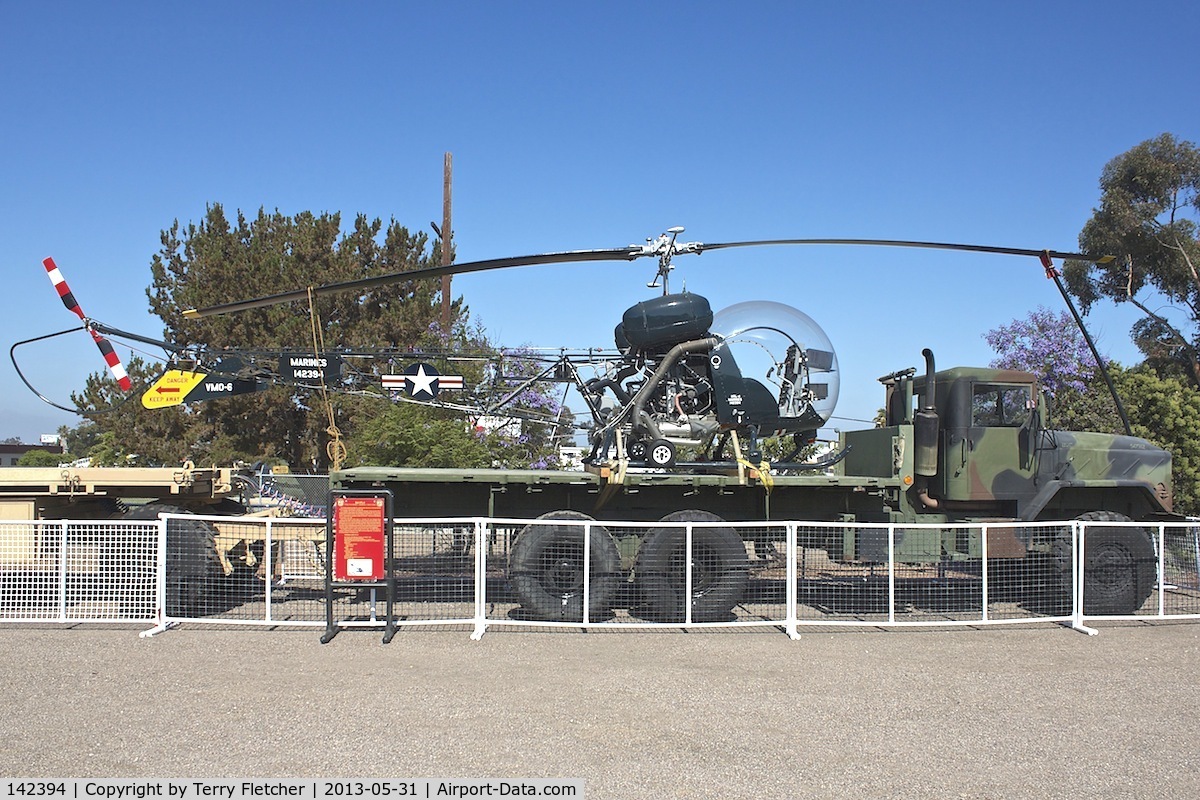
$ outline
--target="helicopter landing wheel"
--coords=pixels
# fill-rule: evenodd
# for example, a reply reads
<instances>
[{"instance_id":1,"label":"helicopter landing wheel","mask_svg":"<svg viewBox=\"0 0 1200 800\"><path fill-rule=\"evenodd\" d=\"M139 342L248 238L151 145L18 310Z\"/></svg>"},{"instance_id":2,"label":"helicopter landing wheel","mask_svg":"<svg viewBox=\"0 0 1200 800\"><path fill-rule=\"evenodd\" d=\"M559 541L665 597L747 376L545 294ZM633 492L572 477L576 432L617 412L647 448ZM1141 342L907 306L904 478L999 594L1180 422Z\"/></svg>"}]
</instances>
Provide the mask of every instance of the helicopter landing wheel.
<instances>
[{"instance_id":1,"label":"helicopter landing wheel","mask_svg":"<svg viewBox=\"0 0 1200 800\"><path fill-rule=\"evenodd\" d=\"M647 453L647 459L654 466L660 468L669 468L675 465L676 453L674 445L664 439L657 439L649 442Z\"/></svg>"},{"instance_id":2,"label":"helicopter landing wheel","mask_svg":"<svg viewBox=\"0 0 1200 800\"><path fill-rule=\"evenodd\" d=\"M638 440L628 444L627 452L629 459L633 461L645 461L648 453L648 448L645 440Z\"/></svg>"}]
</instances>

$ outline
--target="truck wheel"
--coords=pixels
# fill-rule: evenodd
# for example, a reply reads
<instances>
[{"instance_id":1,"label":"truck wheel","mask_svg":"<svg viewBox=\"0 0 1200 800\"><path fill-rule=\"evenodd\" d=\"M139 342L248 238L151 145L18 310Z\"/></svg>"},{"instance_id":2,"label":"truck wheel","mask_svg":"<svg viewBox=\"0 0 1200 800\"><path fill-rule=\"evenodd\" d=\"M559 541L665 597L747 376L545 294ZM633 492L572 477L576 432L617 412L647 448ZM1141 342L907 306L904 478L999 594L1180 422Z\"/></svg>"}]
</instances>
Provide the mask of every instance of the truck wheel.
<instances>
[{"instance_id":1,"label":"truck wheel","mask_svg":"<svg viewBox=\"0 0 1200 800\"><path fill-rule=\"evenodd\" d=\"M534 614L536 619L578 622L583 621L584 585L584 526L576 524L553 524L554 520L592 521L591 517L571 510L546 513L520 531L509 556L509 579L523 607ZM589 620L596 621L611 617L611 605L619 584L621 560L615 541L604 526L593 524L590 529L590 565Z\"/></svg>"},{"instance_id":2,"label":"truck wheel","mask_svg":"<svg viewBox=\"0 0 1200 800\"><path fill-rule=\"evenodd\" d=\"M749 566L744 542L732 527L694 527L692 531L692 582L691 609L693 622L725 621L732 618L732 610L741 600L748 582ZM657 622L684 622L685 616L686 575L689 561L686 551L686 531L684 527L655 528L646 537L639 549L634 569L639 600L633 611L637 617ZM725 522L720 517L709 512L697 510L682 510L663 517L662 522Z\"/></svg>"},{"instance_id":3,"label":"truck wheel","mask_svg":"<svg viewBox=\"0 0 1200 800\"><path fill-rule=\"evenodd\" d=\"M1094 615L1122 615L1135 613L1148 598L1154 587L1157 571L1157 560L1153 542L1144 528L1089 525L1085 530L1083 581L1084 613ZM1055 542L1054 556L1062 587L1069 598L1071 589L1071 549L1069 540ZM1098 511L1081 514L1077 519L1084 522L1129 522L1129 517L1115 512Z\"/></svg>"},{"instance_id":4,"label":"truck wheel","mask_svg":"<svg viewBox=\"0 0 1200 800\"><path fill-rule=\"evenodd\" d=\"M214 528L203 520L173 519L168 521L166 541L166 614L178 616L198 615L205 612L212 581L220 570L215 544L216 533ZM158 503L151 503L123 513L123 519L137 521L157 520L160 514L188 514L185 510L176 506Z\"/></svg>"}]
</instances>

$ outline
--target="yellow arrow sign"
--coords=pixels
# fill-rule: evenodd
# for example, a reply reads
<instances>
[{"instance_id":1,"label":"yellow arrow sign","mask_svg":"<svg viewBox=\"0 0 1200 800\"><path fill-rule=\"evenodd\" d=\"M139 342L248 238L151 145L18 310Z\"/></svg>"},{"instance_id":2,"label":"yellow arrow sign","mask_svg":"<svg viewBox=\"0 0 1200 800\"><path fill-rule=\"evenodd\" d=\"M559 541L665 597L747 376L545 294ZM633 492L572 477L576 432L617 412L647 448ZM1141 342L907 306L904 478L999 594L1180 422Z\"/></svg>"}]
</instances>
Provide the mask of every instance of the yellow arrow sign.
<instances>
[{"instance_id":1,"label":"yellow arrow sign","mask_svg":"<svg viewBox=\"0 0 1200 800\"><path fill-rule=\"evenodd\" d=\"M206 373L169 370L142 395L142 405L148 409L160 409L180 405L191 390L207 377Z\"/></svg>"}]
</instances>

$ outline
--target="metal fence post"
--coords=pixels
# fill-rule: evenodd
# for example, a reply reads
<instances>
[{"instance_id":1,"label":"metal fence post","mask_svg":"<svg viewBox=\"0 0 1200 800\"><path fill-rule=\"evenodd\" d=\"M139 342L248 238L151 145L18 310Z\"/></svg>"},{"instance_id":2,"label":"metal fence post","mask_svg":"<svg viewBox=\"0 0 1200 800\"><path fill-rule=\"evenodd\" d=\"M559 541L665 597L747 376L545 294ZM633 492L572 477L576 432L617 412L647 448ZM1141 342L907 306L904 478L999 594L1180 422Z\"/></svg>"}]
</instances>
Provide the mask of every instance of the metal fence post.
<instances>
[{"instance_id":1,"label":"metal fence post","mask_svg":"<svg viewBox=\"0 0 1200 800\"><path fill-rule=\"evenodd\" d=\"M1072 610L1071 627L1075 630L1091 635L1097 635L1099 631L1084 624L1084 601L1086 530L1086 524L1077 520L1072 522L1072 539L1073 547L1072 570Z\"/></svg>"},{"instance_id":2,"label":"metal fence post","mask_svg":"<svg viewBox=\"0 0 1200 800\"><path fill-rule=\"evenodd\" d=\"M487 598L486 577L487 559L488 521L482 518L477 518L473 521L474 529L474 549L475 553L474 572L475 579L474 596L474 626L470 638L475 641L479 641L486 631L486 614Z\"/></svg>"},{"instance_id":3,"label":"metal fence post","mask_svg":"<svg viewBox=\"0 0 1200 800\"><path fill-rule=\"evenodd\" d=\"M895 541L896 529L894 524L889 524L887 529L888 531L888 619L889 623L895 623L895 609L896 605L895 600L895 573L896 569L895 554Z\"/></svg>"},{"instance_id":4,"label":"metal fence post","mask_svg":"<svg viewBox=\"0 0 1200 800\"><path fill-rule=\"evenodd\" d=\"M981 527L981 555L982 559L981 578L981 603L982 607L981 612L981 620L985 622L989 619L989 557L988 548L989 530L986 524Z\"/></svg>"},{"instance_id":5,"label":"metal fence post","mask_svg":"<svg viewBox=\"0 0 1200 800\"><path fill-rule=\"evenodd\" d=\"M66 622L67 576L68 532L70 524L68 520L62 520L60 524L59 536L58 561L58 595L57 610L59 622Z\"/></svg>"},{"instance_id":6,"label":"metal fence post","mask_svg":"<svg viewBox=\"0 0 1200 800\"><path fill-rule=\"evenodd\" d=\"M159 516L156 523L155 574L154 606L158 623L153 627L139 634L140 638L149 637L168 630L174 624L167 619L166 596L166 531L167 523L165 517Z\"/></svg>"},{"instance_id":7,"label":"metal fence post","mask_svg":"<svg viewBox=\"0 0 1200 800\"><path fill-rule=\"evenodd\" d=\"M793 523L788 523L786 527L788 539L786 549L787 574L785 580L785 592L787 607L785 618L785 630L789 638L793 640L800 640L800 635L798 629L798 574L798 527Z\"/></svg>"},{"instance_id":8,"label":"metal fence post","mask_svg":"<svg viewBox=\"0 0 1200 800\"><path fill-rule=\"evenodd\" d=\"M692 626L692 614L693 572L693 528L691 522L686 522L685 527L685 557L686 561L684 603L684 621L685 629Z\"/></svg>"},{"instance_id":9,"label":"metal fence post","mask_svg":"<svg viewBox=\"0 0 1200 800\"><path fill-rule=\"evenodd\" d=\"M1166 579L1165 544L1165 523L1160 523L1158 529L1157 577L1158 599L1158 615L1160 618L1165 616L1165 593L1164 584Z\"/></svg>"},{"instance_id":10,"label":"metal fence post","mask_svg":"<svg viewBox=\"0 0 1200 800\"><path fill-rule=\"evenodd\" d=\"M273 621L272 611L273 591L273 519L269 517L265 521L264 564L265 573L264 578L264 592L265 618L268 623Z\"/></svg>"},{"instance_id":11,"label":"metal fence post","mask_svg":"<svg viewBox=\"0 0 1200 800\"><path fill-rule=\"evenodd\" d=\"M582 527L583 545L583 592L582 623L585 628L590 627L590 600L591 584L590 580L591 558L590 550L591 528L591 523L586 521Z\"/></svg>"}]
</instances>

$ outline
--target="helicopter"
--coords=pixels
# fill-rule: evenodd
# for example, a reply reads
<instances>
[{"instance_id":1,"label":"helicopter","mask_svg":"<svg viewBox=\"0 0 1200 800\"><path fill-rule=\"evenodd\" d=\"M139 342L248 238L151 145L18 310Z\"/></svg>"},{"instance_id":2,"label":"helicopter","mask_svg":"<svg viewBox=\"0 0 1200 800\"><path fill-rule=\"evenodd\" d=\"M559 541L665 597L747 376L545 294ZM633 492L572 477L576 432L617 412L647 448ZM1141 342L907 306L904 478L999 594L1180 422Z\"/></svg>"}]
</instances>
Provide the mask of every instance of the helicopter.
<instances>
[{"instance_id":1,"label":"helicopter","mask_svg":"<svg viewBox=\"0 0 1200 800\"><path fill-rule=\"evenodd\" d=\"M1102 264L1111 258L1056 251L951 243L869 239L778 239L712 243L678 241L685 228L676 226L642 244L602 250L577 250L465 262L352 280L184 311L184 318L200 318L303 300L337 292L360 291L403 281L521 266L655 258L659 265L647 288L661 288L661 295L628 307L613 332L614 349L529 357L544 362L532 375L504 379L505 389L498 398L469 393L462 403L448 398L440 389L461 386L461 376L442 376L423 354L405 353L408 364L401 376L380 376L368 371L341 377L334 390L365 393L368 381L381 382L384 397L459 410L477 416L504 413L531 419L520 412L503 411L524 388L541 381L567 383L579 391L590 417L583 427L591 449L583 461L591 469L614 465L690 471L751 467L764 472L826 469L845 457L847 449L799 461L833 413L839 390L838 356L823 329L806 313L778 301L746 301L715 312L706 296L685 291L671 292L669 282L675 256L733 248L779 245L847 245L940 249L1037 257L1074 310L1051 260L1076 258ZM168 349L171 362L161 381L174 375L211 377L217 390L196 392L188 401L261 390L278 382L325 391L324 373L320 384L300 379L318 372L284 374L263 362L286 360L286 354L245 351L210 353L201 348L181 348L97 323L84 315L49 258L45 265L60 296L96 341L115 376L121 367L105 337L128 338ZM792 440L773 460L764 459L764 439ZM330 354L309 352L308 366L331 360ZM347 351L346 356L379 356L383 351ZM340 354L333 356L339 365L347 358Z\"/></svg>"}]
</instances>

